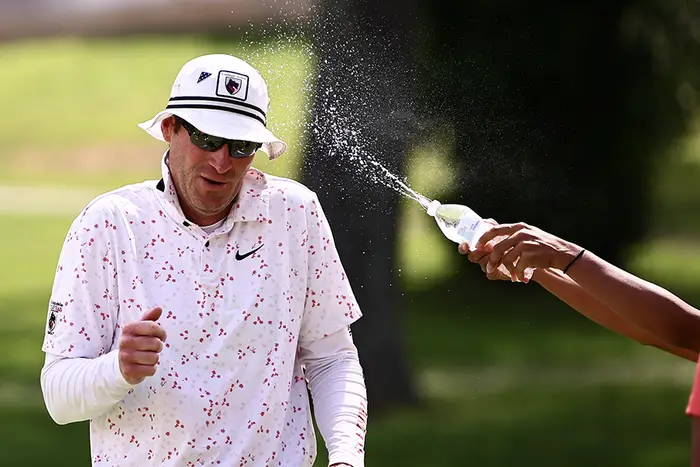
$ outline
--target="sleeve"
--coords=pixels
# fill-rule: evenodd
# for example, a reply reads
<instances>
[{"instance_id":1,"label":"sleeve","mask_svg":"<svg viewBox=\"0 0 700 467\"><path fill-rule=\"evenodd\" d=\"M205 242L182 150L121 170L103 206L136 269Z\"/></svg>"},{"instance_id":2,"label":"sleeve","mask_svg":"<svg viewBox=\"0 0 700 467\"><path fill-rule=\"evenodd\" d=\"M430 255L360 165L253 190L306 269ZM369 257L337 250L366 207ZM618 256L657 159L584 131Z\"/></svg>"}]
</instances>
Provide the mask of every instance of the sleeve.
<instances>
[{"instance_id":1,"label":"sleeve","mask_svg":"<svg viewBox=\"0 0 700 467\"><path fill-rule=\"evenodd\" d=\"M125 380L119 368L118 357L118 351L114 350L95 359L61 357L50 354L46 355L45 363L41 372L41 387L48 413L56 423L60 425L92 419L102 414L125 397L128 392L134 387Z\"/></svg>"},{"instance_id":2,"label":"sleeve","mask_svg":"<svg viewBox=\"0 0 700 467\"><path fill-rule=\"evenodd\" d=\"M343 463L356 467L364 467L364 460L367 417L367 399L365 383L357 352L348 327L316 341L300 351L300 362L306 367L306 376L313 401L316 422L327 447L329 464Z\"/></svg>"},{"instance_id":3,"label":"sleeve","mask_svg":"<svg viewBox=\"0 0 700 467\"><path fill-rule=\"evenodd\" d=\"M693 417L700 417L700 360L696 366L696 367L694 380L692 386L691 392L686 409L686 415Z\"/></svg>"},{"instance_id":4,"label":"sleeve","mask_svg":"<svg viewBox=\"0 0 700 467\"><path fill-rule=\"evenodd\" d=\"M108 209L102 201L88 206L72 224L62 246L51 292L46 329L42 349L45 353L66 357L76 357L95 358L108 352L112 348L115 328L118 321L118 298L116 288L117 275L112 232L114 228L112 210Z\"/></svg>"},{"instance_id":5,"label":"sleeve","mask_svg":"<svg viewBox=\"0 0 700 467\"><path fill-rule=\"evenodd\" d=\"M300 345L304 345L345 328L360 318L362 315L340 259L329 224L315 193L306 207L307 234L308 276L305 305L301 326Z\"/></svg>"}]
</instances>

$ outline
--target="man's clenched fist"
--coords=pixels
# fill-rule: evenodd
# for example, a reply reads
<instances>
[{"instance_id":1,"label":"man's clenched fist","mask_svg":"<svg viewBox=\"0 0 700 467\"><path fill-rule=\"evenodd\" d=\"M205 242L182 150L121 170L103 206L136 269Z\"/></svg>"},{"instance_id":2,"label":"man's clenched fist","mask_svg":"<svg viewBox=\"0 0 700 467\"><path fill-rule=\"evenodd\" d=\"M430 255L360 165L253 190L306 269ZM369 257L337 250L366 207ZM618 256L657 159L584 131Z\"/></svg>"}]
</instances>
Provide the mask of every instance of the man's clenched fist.
<instances>
[{"instance_id":1,"label":"man's clenched fist","mask_svg":"<svg viewBox=\"0 0 700 467\"><path fill-rule=\"evenodd\" d=\"M127 382L133 385L141 382L147 377L155 374L160 352L163 348L166 337L166 333L157 322L162 313L162 308L156 307L146 312L139 321L129 323L125 325L119 342L119 363L121 372Z\"/></svg>"}]
</instances>

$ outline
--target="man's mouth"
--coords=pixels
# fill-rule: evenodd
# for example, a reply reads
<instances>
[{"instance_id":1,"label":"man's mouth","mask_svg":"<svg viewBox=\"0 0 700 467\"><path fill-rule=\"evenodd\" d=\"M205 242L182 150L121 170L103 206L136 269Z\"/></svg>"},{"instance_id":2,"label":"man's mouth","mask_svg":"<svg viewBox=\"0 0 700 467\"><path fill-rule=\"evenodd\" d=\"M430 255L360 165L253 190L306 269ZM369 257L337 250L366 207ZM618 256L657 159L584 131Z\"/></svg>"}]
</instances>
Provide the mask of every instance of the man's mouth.
<instances>
[{"instance_id":1,"label":"man's mouth","mask_svg":"<svg viewBox=\"0 0 700 467\"><path fill-rule=\"evenodd\" d=\"M204 181L206 185L213 187L221 187L225 186L228 182L224 182L213 180L209 178L202 176L202 178Z\"/></svg>"}]
</instances>

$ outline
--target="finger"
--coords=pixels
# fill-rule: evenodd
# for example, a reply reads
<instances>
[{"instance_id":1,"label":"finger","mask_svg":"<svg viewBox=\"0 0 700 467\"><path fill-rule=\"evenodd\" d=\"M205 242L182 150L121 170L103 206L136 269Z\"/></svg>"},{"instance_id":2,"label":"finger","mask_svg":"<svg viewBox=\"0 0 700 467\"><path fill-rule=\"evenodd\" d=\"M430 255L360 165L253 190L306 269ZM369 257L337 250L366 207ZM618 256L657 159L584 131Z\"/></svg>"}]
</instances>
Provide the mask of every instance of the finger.
<instances>
[{"instance_id":1,"label":"finger","mask_svg":"<svg viewBox=\"0 0 700 467\"><path fill-rule=\"evenodd\" d=\"M487 274L486 275L489 280L509 280L509 277L503 273L500 269L494 269L488 270L489 269L486 270Z\"/></svg>"},{"instance_id":2,"label":"finger","mask_svg":"<svg viewBox=\"0 0 700 467\"><path fill-rule=\"evenodd\" d=\"M538 253L537 245L530 243L524 242L519 244L504 256L501 261L508 269L511 273L514 281L518 281L527 283L530 278L526 277L528 270L533 270L539 267L545 267L542 255Z\"/></svg>"},{"instance_id":3,"label":"finger","mask_svg":"<svg viewBox=\"0 0 700 467\"><path fill-rule=\"evenodd\" d=\"M489 262L489 257L491 257L491 253L487 252L488 253L482 253L476 252L474 255L475 260L473 262L485 265Z\"/></svg>"},{"instance_id":4,"label":"finger","mask_svg":"<svg viewBox=\"0 0 700 467\"><path fill-rule=\"evenodd\" d=\"M502 240L495 244L489 257L489 261L493 268L497 268L500 263L501 265L501 260L504 255L518 244L529 238L524 232L518 232Z\"/></svg>"},{"instance_id":5,"label":"finger","mask_svg":"<svg viewBox=\"0 0 700 467\"><path fill-rule=\"evenodd\" d=\"M526 245L526 243L519 243L512 248L503 255L500 260L500 264L504 265L512 275L517 270L515 265L518 260L522 255Z\"/></svg>"},{"instance_id":6,"label":"finger","mask_svg":"<svg viewBox=\"0 0 700 467\"><path fill-rule=\"evenodd\" d=\"M528 283L530 278L526 274L527 270L534 268L533 263L530 259L527 251L525 251L520 257L516 266L515 272L517 277L519 281L524 283Z\"/></svg>"},{"instance_id":7,"label":"finger","mask_svg":"<svg viewBox=\"0 0 700 467\"><path fill-rule=\"evenodd\" d=\"M126 364L151 365L156 365L159 360L159 355L157 352L143 351L139 351L131 349L120 349L120 360Z\"/></svg>"},{"instance_id":8,"label":"finger","mask_svg":"<svg viewBox=\"0 0 700 467\"><path fill-rule=\"evenodd\" d=\"M162 352L164 345L162 340L156 337L150 336L123 334L120 339L119 348L122 349L131 349L139 351L143 351Z\"/></svg>"},{"instance_id":9,"label":"finger","mask_svg":"<svg viewBox=\"0 0 700 467\"><path fill-rule=\"evenodd\" d=\"M163 311L161 307L155 307L145 312L141 319L143 321L157 321L160 317L162 315L162 311Z\"/></svg>"},{"instance_id":10,"label":"finger","mask_svg":"<svg viewBox=\"0 0 700 467\"><path fill-rule=\"evenodd\" d=\"M490 243L489 243L475 249L470 252L468 257L471 262L480 262L485 257L487 257L492 250L494 246Z\"/></svg>"},{"instance_id":11,"label":"finger","mask_svg":"<svg viewBox=\"0 0 700 467\"><path fill-rule=\"evenodd\" d=\"M490 252L493 245L487 244L473 250L469 247L468 243L461 243L458 248L458 251L462 254L468 254L471 261L476 262L475 260L478 256L479 258L486 252ZM471 256L475 254L477 256Z\"/></svg>"},{"instance_id":12,"label":"finger","mask_svg":"<svg viewBox=\"0 0 700 467\"><path fill-rule=\"evenodd\" d=\"M134 384L140 383L142 381L147 377L155 375L157 368L155 365L144 365L133 363L125 363L120 366L120 369L124 377L129 383Z\"/></svg>"},{"instance_id":13,"label":"finger","mask_svg":"<svg viewBox=\"0 0 700 467\"><path fill-rule=\"evenodd\" d=\"M474 263L480 263L484 261L484 258L488 258L489 254L489 252L485 252L480 250L476 250L469 253L468 257L469 261L473 262Z\"/></svg>"},{"instance_id":14,"label":"finger","mask_svg":"<svg viewBox=\"0 0 700 467\"><path fill-rule=\"evenodd\" d=\"M123 334L135 336L149 336L156 337L163 341L166 339L166 334L164 329L157 323L150 321L139 321L137 322L128 323L124 328Z\"/></svg>"},{"instance_id":15,"label":"finger","mask_svg":"<svg viewBox=\"0 0 700 467\"><path fill-rule=\"evenodd\" d=\"M480 248L494 238L500 236L510 236L516 232L524 229L528 227L525 223L517 223L515 224L503 224L497 225L491 228L483 234L480 238L477 243L477 248Z\"/></svg>"}]
</instances>

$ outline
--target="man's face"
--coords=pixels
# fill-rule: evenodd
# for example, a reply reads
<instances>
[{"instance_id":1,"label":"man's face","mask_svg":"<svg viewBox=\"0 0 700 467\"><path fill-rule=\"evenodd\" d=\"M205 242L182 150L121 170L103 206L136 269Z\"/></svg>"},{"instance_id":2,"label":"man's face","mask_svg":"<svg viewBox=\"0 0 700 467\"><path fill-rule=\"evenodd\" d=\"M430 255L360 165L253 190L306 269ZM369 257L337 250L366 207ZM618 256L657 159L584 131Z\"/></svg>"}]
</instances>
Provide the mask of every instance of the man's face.
<instances>
[{"instance_id":1,"label":"man's face","mask_svg":"<svg viewBox=\"0 0 700 467\"><path fill-rule=\"evenodd\" d=\"M228 215L233 202L240 190L244 176L251 166L254 155L242 158L234 158L230 156L227 144L213 153L200 148L193 144L186 129L179 125L176 126L174 117L168 117L161 124L164 138L170 145L168 164L179 198L183 212L187 218L198 225L203 226L214 224Z\"/></svg>"}]
</instances>

